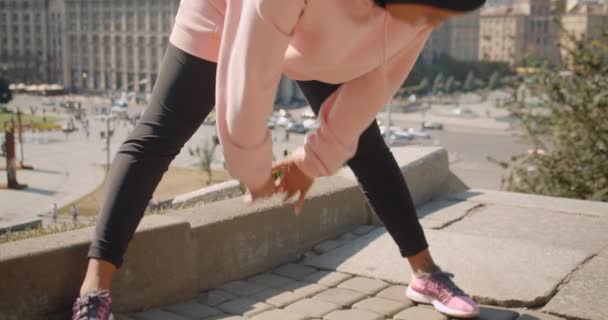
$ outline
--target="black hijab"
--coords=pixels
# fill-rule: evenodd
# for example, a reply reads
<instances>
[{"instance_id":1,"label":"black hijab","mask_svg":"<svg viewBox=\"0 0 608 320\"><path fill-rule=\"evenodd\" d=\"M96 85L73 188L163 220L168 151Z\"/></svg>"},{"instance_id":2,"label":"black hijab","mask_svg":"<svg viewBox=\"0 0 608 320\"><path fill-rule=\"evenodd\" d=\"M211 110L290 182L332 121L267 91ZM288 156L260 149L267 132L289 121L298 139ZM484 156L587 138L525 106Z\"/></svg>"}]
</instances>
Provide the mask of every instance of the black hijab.
<instances>
[{"instance_id":1,"label":"black hijab","mask_svg":"<svg viewBox=\"0 0 608 320\"><path fill-rule=\"evenodd\" d=\"M472 11L477 9L485 4L486 0L374 0L377 5L384 8L388 4L416 4L425 5L442 9L461 12L465 12Z\"/></svg>"}]
</instances>

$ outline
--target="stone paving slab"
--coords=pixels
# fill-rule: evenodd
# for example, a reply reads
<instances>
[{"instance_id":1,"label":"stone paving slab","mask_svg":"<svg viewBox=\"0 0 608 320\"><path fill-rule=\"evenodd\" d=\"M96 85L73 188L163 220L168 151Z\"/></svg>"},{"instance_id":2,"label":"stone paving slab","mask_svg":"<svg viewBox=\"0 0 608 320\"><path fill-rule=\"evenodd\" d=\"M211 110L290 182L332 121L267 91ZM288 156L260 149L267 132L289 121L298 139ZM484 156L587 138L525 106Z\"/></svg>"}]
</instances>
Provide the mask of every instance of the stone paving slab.
<instances>
[{"instance_id":1,"label":"stone paving slab","mask_svg":"<svg viewBox=\"0 0 608 320\"><path fill-rule=\"evenodd\" d=\"M301 264L297 264L289 263L291 264L286 264L279 267L274 270L273 273L289 278L299 281L304 280L305 278L318 271L317 269L307 266Z\"/></svg>"},{"instance_id":2,"label":"stone paving slab","mask_svg":"<svg viewBox=\"0 0 608 320\"><path fill-rule=\"evenodd\" d=\"M421 224L424 228L435 229L440 229L452 223L461 219L466 216L476 208L483 206L482 204L464 201L455 201L437 200L426 204L416 210Z\"/></svg>"},{"instance_id":3,"label":"stone paving slab","mask_svg":"<svg viewBox=\"0 0 608 320\"><path fill-rule=\"evenodd\" d=\"M351 310L338 310L326 315L324 319L329 320L384 320L383 316L373 312L365 310L349 309Z\"/></svg>"},{"instance_id":4,"label":"stone paving slab","mask_svg":"<svg viewBox=\"0 0 608 320\"><path fill-rule=\"evenodd\" d=\"M219 289L214 289L209 291L201 293L197 299L200 302L206 305L211 306L215 306L223 303L227 301L236 299L237 296L226 291Z\"/></svg>"},{"instance_id":5,"label":"stone paving slab","mask_svg":"<svg viewBox=\"0 0 608 320\"><path fill-rule=\"evenodd\" d=\"M270 273L264 273L249 278L247 281L259 285L271 288L279 289L288 285L292 284L296 281L289 278L274 274Z\"/></svg>"},{"instance_id":6,"label":"stone paving slab","mask_svg":"<svg viewBox=\"0 0 608 320\"><path fill-rule=\"evenodd\" d=\"M376 293L376 297L387 299L399 302L405 301L410 305L408 306L413 306L414 304L412 301L407 298L405 294L406 290L406 286L397 285L393 285L381 291L377 294Z\"/></svg>"},{"instance_id":7,"label":"stone paving slab","mask_svg":"<svg viewBox=\"0 0 608 320\"><path fill-rule=\"evenodd\" d=\"M394 316L394 319L403 320L448 320L448 317L439 313L431 308L420 306L410 308L406 309L400 312Z\"/></svg>"},{"instance_id":8,"label":"stone paving slab","mask_svg":"<svg viewBox=\"0 0 608 320\"><path fill-rule=\"evenodd\" d=\"M183 316L182 316L169 312L157 309L152 309L154 310L150 310L130 315L132 318L139 320L192 320L188 318Z\"/></svg>"},{"instance_id":9,"label":"stone paving slab","mask_svg":"<svg viewBox=\"0 0 608 320\"><path fill-rule=\"evenodd\" d=\"M521 312L520 313L520 317L516 319L519 320L565 320L565 318L558 317L553 315L536 311L523 311Z\"/></svg>"},{"instance_id":10,"label":"stone paving slab","mask_svg":"<svg viewBox=\"0 0 608 320\"><path fill-rule=\"evenodd\" d=\"M371 311L388 317L392 316L401 311L411 306L406 298L400 302L395 301L377 297L373 297L361 301L353 305L353 308L358 309L362 309Z\"/></svg>"},{"instance_id":11,"label":"stone paving slab","mask_svg":"<svg viewBox=\"0 0 608 320\"><path fill-rule=\"evenodd\" d=\"M328 252L341 246L345 244L345 242L344 241L332 240L327 240L318 244L313 247L313 252L319 255Z\"/></svg>"},{"instance_id":12,"label":"stone paving slab","mask_svg":"<svg viewBox=\"0 0 608 320\"><path fill-rule=\"evenodd\" d=\"M364 299L368 296L364 294L356 291L340 288L332 288L318 294L313 297L315 298L324 301L332 303L345 307L351 306L355 303Z\"/></svg>"},{"instance_id":13,"label":"stone paving slab","mask_svg":"<svg viewBox=\"0 0 608 320\"><path fill-rule=\"evenodd\" d=\"M608 244L608 220L604 220L598 217L555 211L543 210L513 206L499 205L489 205L475 211L472 215L447 227L446 231L497 238L510 238L524 240L535 243L574 249L583 251L589 255L595 254Z\"/></svg>"},{"instance_id":14,"label":"stone paving slab","mask_svg":"<svg viewBox=\"0 0 608 320\"><path fill-rule=\"evenodd\" d=\"M389 286L389 284L381 280L373 279L362 277L355 277L350 279L349 279L338 285L338 288L343 288L352 290L360 292L370 296L375 294L385 288Z\"/></svg>"},{"instance_id":15,"label":"stone paving slab","mask_svg":"<svg viewBox=\"0 0 608 320\"><path fill-rule=\"evenodd\" d=\"M353 231L354 234L361 236L366 234L373 230L374 229L378 227L374 225L363 225L359 227L358 227L354 230Z\"/></svg>"},{"instance_id":16,"label":"stone paving slab","mask_svg":"<svg viewBox=\"0 0 608 320\"><path fill-rule=\"evenodd\" d=\"M311 283L302 281L304 282L297 282L291 285L285 287L284 290L288 290L299 296L302 299L312 297L320 292L325 291L329 287L316 283Z\"/></svg>"},{"instance_id":17,"label":"stone paving slab","mask_svg":"<svg viewBox=\"0 0 608 320\"><path fill-rule=\"evenodd\" d=\"M607 258L608 258L608 246L606 246L606 247L602 249L598 255L598 257Z\"/></svg>"},{"instance_id":18,"label":"stone paving slab","mask_svg":"<svg viewBox=\"0 0 608 320\"><path fill-rule=\"evenodd\" d=\"M519 313L515 311L507 309L484 306L480 307L480 313L476 319L477 320L514 320L519 317Z\"/></svg>"},{"instance_id":19,"label":"stone paving slab","mask_svg":"<svg viewBox=\"0 0 608 320\"><path fill-rule=\"evenodd\" d=\"M255 294L250 297L252 298L264 302L271 305L275 307L283 307L304 298L304 295L298 295L290 291L284 291L276 289L271 288L264 291Z\"/></svg>"},{"instance_id":20,"label":"stone paving slab","mask_svg":"<svg viewBox=\"0 0 608 320\"><path fill-rule=\"evenodd\" d=\"M546 210L558 211L583 214L600 217L608 217L608 203L602 202L561 198L537 195L518 193L499 191L480 189L473 189L454 195L447 197L451 200L464 200L473 202L509 205Z\"/></svg>"},{"instance_id":21,"label":"stone paving slab","mask_svg":"<svg viewBox=\"0 0 608 320\"><path fill-rule=\"evenodd\" d=\"M328 287L335 287L353 276L345 273L330 271L318 271L308 276L305 281L313 282L324 285Z\"/></svg>"},{"instance_id":22,"label":"stone paving slab","mask_svg":"<svg viewBox=\"0 0 608 320\"><path fill-rule=\"evenodd\" d=\"M253 320L309 320L310 317L286 311L284 310L277 309L273 310L267 311L250 318Z\"/></svg>"},{"instance_id":23,"label":"stone paving slab","mask_svg":"<svg viewBox=\"0 0 608 320\"><path fill-rule=\"evenodd\" d=\"M182 316L187 317L198 320L221 314L220 310L192 301L181 303L168 306L162 308L165 310Z\"/></svg>"},{"instance_id":24,"label":"stone paving slab","mask_svg":"<svg viewBox=\"0 0 608 320\"><path fill-rule=\"evenodd\" d=\"M542 310L567 317L575 317L584 319L603 320L608 319L608 278L606 274L608 270L608 259L599 257L595 257L578 270L566 284Z\"/></svg>"},{"instance_id":25,"label":"stone paving slab","mask_svg":"<svg viewBox=\"0 0 608 320\"><path fill-rule=\"evenodd\" d=\"M239 316L227 315L222 315L213 317L204 320L248 320L247 318Z\"/></svg>"},{"instance_id":26,"label":"stone paving slab","mask_svg":"<svg viewBox=\"0 0 608 320\"><path fill-rule=\"evenodd\" d=\"M247 298L240 298L222 304L218 306L220 310L228 314L237 315L242 315L248 317L250 317L262 312L269 310L274 309L274 307L268 304L251 299Z\"/></svg>"},{"instance_id":27,"label":"stone paving slab","mask_svg":"<svg viewBox=\"0 0 608 320\"><path fill-rule=\"evenodd\" d=\"M328 302L313 298L309 298L297 302L286 307L285 310L294 313L304 315L315 318L322 318L327 314L333 311L337 310L341 308L341 306Z\"/></svg>"},{"instance_id":28,"label":"stone paving slab","mask_svg":"<svg viewBox=\"0 0 608 320\"><path fill-rule=\"evenodd\" d=\"M263 286L250 282L240 280L236 280L238 281L227 282L219 288L234 295L245 297L249 296L261 291L268 289L268 287Z\"/></svg>"},{"instance_id":29,"label":"stone paving slab","mask_svg":"<svg viewBox=\"0 0 608 320\"><path fill-rule=\"evenodd\" d=\"M456 274L455 281L467 292L477 298L483 303L500 303L506 306L523 306L530 303L537 304L540 300L548 298L556 286L587 257L583 252L553 247L512 239L505 239L465 235L443 231L427 230L426 234L434 257L445 270ZM325 269L334 270L404 284L410 281L411 273L393 241L383 228L372 232L340 248L321 256L304 260L305 264Z\"/></svg>"}]
</instances>

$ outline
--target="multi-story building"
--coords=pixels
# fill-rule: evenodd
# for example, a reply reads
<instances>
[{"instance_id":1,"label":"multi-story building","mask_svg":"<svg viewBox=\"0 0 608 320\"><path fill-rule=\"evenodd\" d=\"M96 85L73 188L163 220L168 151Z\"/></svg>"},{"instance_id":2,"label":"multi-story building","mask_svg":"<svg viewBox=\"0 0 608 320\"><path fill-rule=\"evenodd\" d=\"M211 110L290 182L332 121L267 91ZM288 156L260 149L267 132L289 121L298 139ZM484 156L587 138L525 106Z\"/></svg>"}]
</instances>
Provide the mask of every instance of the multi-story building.
<instances>
[{"instance_id":1,"label":"multi-story building","mask_svg":"<svg viewBox=\"0 0 608 320\"><path fill-rule=\"evenodd\" d=\"M481 10L479 41L479 59L487 61L502 61L517 64L528 58L539 58L546 59L554 63L558 63L560 59L560 54L557 43L559 40L557 27L553 22L555 15L563 1L547 0L517 0L510 4L485 8Z\"/></svg>"},{"instance_id":2,"label":"multi-story building","mask_svg":"<svg viewBox=\"0 0 608 320\"><path fill-rule=\"evenodd\" d=\"M479 12L478 11L445 22L431 34L422 53L422 57L427 61L431 61L442 54L446 54L456 59L464 61L473 61L478 60L479 36L479 25L480 21Z\"/></svg>"},{"instance_id":3,"label":"multi-story building","mask_svg":"<svg viewBox=\"0 0 608 320\"><path fill-rule=\"evenodd\" d=\"M0 0L0 64L4 65L10 78L24 82L56 82L73 89L94 91L149 92L157 76L161 58L168 43L170 33L180 0Z\"/></svg>"},{"instance_id":4,"label":"multi-story building","mask_svg":"<svg viewBox=\"0 0 608 320\"><path fill-rule=\"evenodd\" d=\"M606 36L602 33L608 30L608 2L602 3L591 1L578 1L570 4L562 17L562 23L565 30L578 38L601 39Z\"/></svg>"},{"instance_id":5,"label":"multi-story building","mask_svg":"<svg viewBox=\"0 0 608 320\"><path fill-rule=\"evenodd\" d=\"M0 73L21 82L48 81L50 74L48 69L49 43L47 28L47 0L0 0Z\"/></svg>"},{"instance_id":6,"label":"multi-story building","mask_svg":"<svg viewBox=\"0 0 608 320\"><path fill-rule=\"evenodd\" d=\"M50 0L57 3L50 9L52 20L55 24L50 28L65 31L60 33L55 42L61 44L63 56L61 60L63 73L63 83L68 87L96 91L149 92L156 79L161 59L168 42L169 36L180 0Z\"/></svg>"}]
</instances>

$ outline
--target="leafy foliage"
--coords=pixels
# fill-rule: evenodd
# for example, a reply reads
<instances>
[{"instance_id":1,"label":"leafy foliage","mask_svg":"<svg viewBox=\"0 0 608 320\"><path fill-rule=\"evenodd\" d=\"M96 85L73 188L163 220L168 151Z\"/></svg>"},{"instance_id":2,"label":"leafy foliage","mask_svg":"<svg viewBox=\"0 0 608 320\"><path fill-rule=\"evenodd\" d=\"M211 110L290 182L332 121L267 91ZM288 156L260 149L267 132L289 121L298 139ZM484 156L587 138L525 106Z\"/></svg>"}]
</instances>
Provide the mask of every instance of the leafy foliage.
<instances>
[{"instance_id":1,"label":"leafy foliage","mask_svg":"<svg viewBox=\"0 0 608 320\"><path fill-rule=\"evenodd\" d=\"M189 148L189 154L192 156L197 156L199 161L199 167L207 173L207 179L206 184L210 185L212 181L212 164L215 151L217 147L216 143L210 144L207 140L202 147L197 146L196 149Z\"/></svg>"},{"instance_id":2,"label":"leafy foliage","mask_svg":"<svg viewBox=\"0 0 608 320\"><path fill-rule=\"evenodd\" d=\"M563 48L568 52L561 70L548 67L540 68L538 72L520 81L513 100L507 107L521 123L521 136L531 147L530 152L515 157L508 163L499 163L508 170L503 182L508 190L522 192L591 200L608 201L608 76L608 42L588 39L576 39L572 36L568 36L571 45ZM541 100L536 104L526 103L526 96L533 96Z\"/></svg>"}]
</instances>

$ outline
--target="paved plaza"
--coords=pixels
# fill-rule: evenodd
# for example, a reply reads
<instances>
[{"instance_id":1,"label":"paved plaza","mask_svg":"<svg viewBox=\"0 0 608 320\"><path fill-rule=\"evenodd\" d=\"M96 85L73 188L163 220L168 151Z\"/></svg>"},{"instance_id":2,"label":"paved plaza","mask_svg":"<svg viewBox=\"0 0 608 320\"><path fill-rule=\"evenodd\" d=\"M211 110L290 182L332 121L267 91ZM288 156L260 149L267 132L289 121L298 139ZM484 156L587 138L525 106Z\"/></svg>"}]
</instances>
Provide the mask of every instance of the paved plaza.
<instances>
[{"instance_id":1,"label":"paved plaza","mask_svg":"<svg viewBox=\"0 0 608 320\"><path fill-rule=\"evenodd\" d=\"M605 272L608 266L608 204L603 203L482 190L471 190L460 194L430 202L417 209L434 257L443 269L456 275L455 281L482 305L479 320L548 320L569 319L608 320L608 277ZM428 306L416 304L405 297L405 287L410 282L411 272L386 230L380 226L363 225L338 237L318 244L297 260L259 274L229 282L200 294L196 299L130 314L119 315L117 319L156 320L292 320L322 319L327 320L443 320L449 319Z\"/></svg>"}]
</instances>

